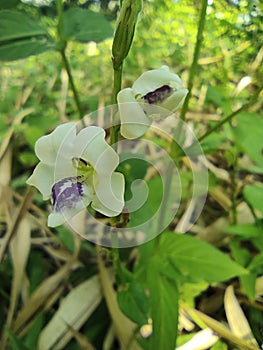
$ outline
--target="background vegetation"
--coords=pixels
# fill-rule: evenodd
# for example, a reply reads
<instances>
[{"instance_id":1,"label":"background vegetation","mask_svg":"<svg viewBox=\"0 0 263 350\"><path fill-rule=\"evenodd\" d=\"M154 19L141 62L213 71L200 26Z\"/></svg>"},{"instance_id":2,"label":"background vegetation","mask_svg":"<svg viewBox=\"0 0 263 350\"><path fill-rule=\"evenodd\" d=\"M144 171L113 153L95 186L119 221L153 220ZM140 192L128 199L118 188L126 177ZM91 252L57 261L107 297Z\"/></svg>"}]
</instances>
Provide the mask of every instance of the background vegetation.
<instances>
[{"instance_id":1,"label":"background vegetation","mask_svg":"<svg viewBox=\"0 0 263 350\"><path fill-rule=\"evenodd\" d=\"M145 0L136 30L132 48L124 64L123 87L130 86L142 72L166 64L181 77L185 85L193 84L189 104L181 112L194 129L208 160L209 176L209 191L206 203L199 220L185 236L171 236L178 217L162 236L157 253L153 254L153 241L132 249L121 249L118 262L109 250L97 251L95 246L68 231L64 226L51 230L45 224L50 205L43 201L40 194L28 189L25 183L38 161L34 153L34 144L39 137L51 131L61 122L78 119L85 114L111 103L113 76L111 53L112 39L119 7L119 1L66 1L64 5L64 27L59 26L57 3L53 1L40 3L36 1L0 0L0 74L1 84L0 125L0 219L0 313L1 349L135 349L139 348L165 350L173 349L186 342L184 349L194 350L196 345L187 342L198 333L202 343L198 349L259 349L263 340L262 315L263 275L263 190L262 181L263 167L262 70L263 48L263 6L261 1L216 0L208 2L205 26L202 38L197 36L201 11L207 1L173 0ZM90 32L90 38L79 24L81 11L94 11L89 15L87 23L101 28L101 35L96 37L95 30ZM193 59L197 44L201 44L195 72L193 68ZM67 63L69 63L78 97L72 89ZM183 213L188 201L187 194L183 199L179 214ZM111 285L116 275L115 290Z\"/></svg>"}]
</instances>

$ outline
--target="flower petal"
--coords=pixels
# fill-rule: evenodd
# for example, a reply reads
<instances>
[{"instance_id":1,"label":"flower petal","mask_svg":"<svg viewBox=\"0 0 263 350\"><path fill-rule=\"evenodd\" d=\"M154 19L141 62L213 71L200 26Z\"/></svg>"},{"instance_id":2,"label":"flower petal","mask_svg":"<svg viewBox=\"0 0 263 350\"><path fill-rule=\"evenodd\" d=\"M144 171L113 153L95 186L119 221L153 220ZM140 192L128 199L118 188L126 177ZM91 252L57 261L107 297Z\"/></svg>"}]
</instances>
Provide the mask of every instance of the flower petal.
<instances>
[{"instance_id":1,"label":"flower petal","mask_svg":"<svg viewBox=\"0 0 263 350\"><path fill-rule=\"evenodd\" d=\"M106 175L110 174L114 171L117 166L119 162L119 158L116 152L108 144L105 140L105 132L102 128L94 126L90 126L83 129L77 134L76 141L74 147L74 153L77 157L81 157L93 167L98 174Z\"/></svg>"},{"instance_id":2,"label":"flower petal","mask_svg":"<svg viewBox=\"0 0 263 350\"><path fill-rule=\"evenodd\" d=\"M120 91L117 96L120 116L121 123L121 127L120 131L123 136L128 139L138 138L144 134L147 130L151 123L150 119L146 115L143 109L141 104L137 102L135 98L133 89L127 88Z\"/></svg>"},{"instance_id":3,"label":"flower petal","mask_svg":"<svg viewBox=\"0 0 263 350\"><path fill-rule=\"evenodd\" d=\"M169 70L168 66L162 66L160 68L148 71L143 73L134 83L132 87L137 94L143 96L160 88L163 86L167 85L174 89L174 90L178 90L182 89L182 82L178 75L173 73Z\"/></svg>"},{"instance_id":4,"label":"flower petal","mask_svg":"<svg viewBox=\"0 0 263 350\"><path fill-rule=\"evenodd\" d=\"M97 183L95 188L96 194L91 205L94 209L103 214L109 217L115 216L119 215L122 211L124 206L124 189L125 183L123 174L116 172L114 172L111 177L107 176L103 177L98 177L96 180Z\"/></svg>"},{"instance_id":5,"label":"flower petal","mask_svg":"<svg viewBox=\"0 0 263 350\"><path fill-rule=\"evenodd\" d=\"M71 178L67 178L62 180L58 183L54 185L57 186L55 196L56 197L52 212L48 218L48 227L55 227L61 225L73 217L88 206L93 198L93 192L92 188L85 183L78 183L78 186L81 186L81 191L76 191L76 187L77 183Z\"/></svg>"},{"instance_id":6,"label":"flower petal","mask_svg":"<svg viewBox=\"0 0 263 350\"><path fill-rule=\"evenodd\" d=\"M54 182L54 168L51 166L40 162L35 168L33 173L26 182L29 185L35 186L42 194L44 200L50 198L51 194L51 190Z\"/></svg>"},{"instance_id":7,"label":"flower petal","mask_svg":"<svg viewBox=\"0 0 263 350\"><path fill-rule=\"evenodd\" d=\"M188 90L186 89L182 89L177 91L176 91L170 96L162 103L162 107L173 112L174 112L179 109L182 105L185 99L188 92Z\"/></svg>"},{"instance_id":8,"label":"flower petal","mask_svg":"<svg viewBox=\"0 0 263 350\"><path fill-rule=\"evenodd\" d=\"M38 139L35 145L35 152L38 158L44 163L50 165L54 165L56 161L57 155L62 144L63 146L63 150L65 158L72 153L73 143L76 136L76 126L72 123L64 123L66 124L59 125L53 132Z\"/></svg>"}]
</instances>

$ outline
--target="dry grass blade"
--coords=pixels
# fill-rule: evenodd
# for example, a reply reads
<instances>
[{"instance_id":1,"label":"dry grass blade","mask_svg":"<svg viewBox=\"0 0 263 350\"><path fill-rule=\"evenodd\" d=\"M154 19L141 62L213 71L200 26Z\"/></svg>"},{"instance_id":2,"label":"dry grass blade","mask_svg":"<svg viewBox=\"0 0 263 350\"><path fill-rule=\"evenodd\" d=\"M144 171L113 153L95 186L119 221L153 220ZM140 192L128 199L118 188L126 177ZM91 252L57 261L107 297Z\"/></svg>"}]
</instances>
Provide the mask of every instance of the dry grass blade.
<instances>
[{"instance_id":1,"label":"dry grass blade","mask_svg":"<svg viewBox=\"0 0 263 350\"><path fill-rule=\"evenodd\" d=\"M187 342L181 346L175 349L178 350L204 350L209 348L217 342L219 338L220 337L216 336L210 328L207 328L197 333Z\"/></svg>"},{"instance_id":2,"label":"dry grass blade","mask_svg":"<svg viewBox=\"0 0 263 350\"><path fill-rule=\"evenodd\" d=\"M11 178L12 159L12 148L9 144L9 146L6 150L4 155L0 160L0 197L2 194L2 186L8 186L10 182Z\"/></svg>"},{"instance_id":3,"label":"dry grass blade","mask_svg":"<svg viewBox=\"0 0 263 350\"><path fill-rule=\"evenodd\" d=\"M97 245L98 264L100 281L102 286L103 294L105 297L106 301L113 324L114 329L119 341L121 345L121 350L129 350L127 349L137 350L141 349L135 340L133 340L133 336L136 328L136 324L135 324L124 315L120 310L117 301L116 293L113 288L108 272L104 265L101 254L102 254L101 248Z\"/></svg>"},{"instance_id":4,"label":"dry grass blade","mask_svg":"<svg viewBox=\"0 0 263 350\"><path fill-rule=\"evenodd\" d=\"M197 324L202 325L204 324L215 332L221 337L227 340L241 348L243 350L259 350L259 347L251 344L244 340L239 338L235 335L226 327L222 324L214 319L199 311L194 309L187 309L186 311L189 315Z\"/></svg>"},{"instance_id":5,"label":"dry grass blade","mask_svg":"<svg viewBox=\"0 0 263 350\"><path fill-rule=\"evenodd\" d=\"M30 235L31 231L29 222L28 222L27 218L23 218L20 223L17 230L10 243L10 248L14 272L13 275L11 292L10 303L6 323L6 328L10 328L12 322L18 299L19 295L21 291L21 287L27 261L30 250ZM1 342L2 349L4 349L6 345L7 337L7 333L4 333Z\"/></svg>"},{"instance_id":6,"label":"dry grass blade","mask_svg":"<svg viewBox=\"0 0 263 350\"><path fill-rule=\"evenodd\" d=\"M31 200L35 192L32 188L28 189L23 199L23 201L20 205L14 218L12 224L8 229L7 233L5 235L3 241L2 239L2 244L0 248L0 262L1 262L3 258L8 245L8 244L15 233L20 222L25 215L26 212L28 208L31 204Z\"/></svg>"},{"instance_id":7,"label":"dry grass blade","mask_svg":"<svg viewBox=\"0 0 263 350\"><path fill-rule=\"evenodd\" d=\"M93 346L84 335L78 332L72 328L73 327L68 326L69 329L72 334L77 341L79 346L81 350L96 350Z\"/></svg>"},{"instance_id":8,"label":"dry grass blade","mask_svg":"<svg viewBox=\"0 0 263 350\"><path fill-rule=\"evenodd\" d=\"M71 291L62 302L58 310L48 324L41 333L39 338L38 349L41 350L47 350L51 349L56 350L63 349L67 343L74 335L74 331L78 330L90 316L96 308L102 299L101 288L99 281L98 276L94 276L78 286Z\"/></svg>"},{"instance_id":9,"label":"dry grass blade","mask_svg":"<svg viewBox=\"0 0 263 350\"><path fill-rule=\"evenodd\" d=\"M15 308L20 291L23 278L25 271L26 264L29 256L31 242L30 241L31 232L30 225L27 218L23 218L19 225L16 233L12 239L10 243L10 249L13 266L14 271L13 276L12 288L11 295L10 309L9 311L12 316ZM12 317L9 316L10 321L9 326L11 323Z\"/></svg>"},{"instance_id":10,"label":"dry grass blade","mask_svg":"<svg viewBox=\"0 0 263 350\"><path fill-rule=\"evenodd\" d=\"M31 296L27 303L24 307L19 313L13 325L12 330L16 335L20 335L24 328L26 328L33 320L37 315L45 306L53 295L64 281L68 278L69 273L73 263L73 261L71 261L58 270L58 272L53 275L45 280L41 284L34 292Z\"/></svg>"},{"instance_id":11,"label":"dry grass blade","mask_svg":"<svg viewBox=\"0 0 263 350\"><path fill-rule=\"evenodd\" d=\"M0 150L0 160L2 159L5 154L7 150L11 140L14 133L15 126L21 124L21 123L25 116L26 116L34 112L34 108L28 108L19 112L15 117L11 127L9 129L6 133L1 145Z\"/></svg>"},{"instance_id":12,"label":"dry grass blade","mask_svg":"<svg viewBox=\"0 0 263 350\"><path fill-rule=\"evenodd\" d=\"M254 337L248 322L242 310L238 301L235 296L233 286L230 285L226 290L225 295L224 302L225 310L227 318L231 331L238 337L243 339L255 347L258 346L256 339Z\"/></svg>"}]
</instances>

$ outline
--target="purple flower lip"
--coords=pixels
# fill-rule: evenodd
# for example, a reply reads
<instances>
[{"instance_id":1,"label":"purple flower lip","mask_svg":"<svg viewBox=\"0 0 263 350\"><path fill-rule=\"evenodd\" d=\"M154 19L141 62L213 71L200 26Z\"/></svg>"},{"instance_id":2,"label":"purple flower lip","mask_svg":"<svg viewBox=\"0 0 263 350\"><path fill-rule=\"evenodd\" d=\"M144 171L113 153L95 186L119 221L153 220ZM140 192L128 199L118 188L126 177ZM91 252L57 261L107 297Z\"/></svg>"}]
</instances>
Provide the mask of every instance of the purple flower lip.
<instances>
[{"instance_id":1,"label":"purple flower lip","mask_svg":"<svg viewBox=\"0 0 263 350\"><path fill-rule=\"evenodd\" d=\"M165 85L155 90L150 92L143 96L143 99L147 101L150 105L151 104L161 103L173 93L173 89L169 86L167 85Z\"/></svg>"},{"instance_id":2,"label":"purple flower lip","mask_svg":"<svg viewBox=\"0 0 263 350\"><path fill-rule=\"evenodd\" d=\"M78 202L81 201L81 197L83 196L83 184L84 183L80 182L81 176L74 177L70 177L63 179L59 181L53 185L52 190L53 207L56 212L60 212L64 209L70 209L75 208Z\"/></svg>"}]
</instances>

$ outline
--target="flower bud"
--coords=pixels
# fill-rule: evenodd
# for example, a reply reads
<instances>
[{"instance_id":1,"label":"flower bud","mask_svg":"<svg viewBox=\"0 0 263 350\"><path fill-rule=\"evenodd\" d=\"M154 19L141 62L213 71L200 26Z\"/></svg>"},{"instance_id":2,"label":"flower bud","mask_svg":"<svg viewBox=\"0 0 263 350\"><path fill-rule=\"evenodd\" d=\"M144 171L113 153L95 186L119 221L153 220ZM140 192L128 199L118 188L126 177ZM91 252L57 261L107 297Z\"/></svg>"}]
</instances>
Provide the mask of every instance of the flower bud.
<instances>
[{"instance_id":1,"label":"flower bud","mask_svg":"<svg viewBox=\"0 0 263 350\"><path fill-rule=\"evenodd\" d=\"M116 30L113 41L112 50L112 54L113 66L116 71L119 68L128 54L131 46L138 17L138 16L142 9L142 0L123 0L123 2L119 17L116 28Z\"/></svg>"}]
</instances>

